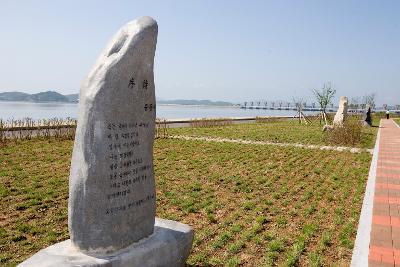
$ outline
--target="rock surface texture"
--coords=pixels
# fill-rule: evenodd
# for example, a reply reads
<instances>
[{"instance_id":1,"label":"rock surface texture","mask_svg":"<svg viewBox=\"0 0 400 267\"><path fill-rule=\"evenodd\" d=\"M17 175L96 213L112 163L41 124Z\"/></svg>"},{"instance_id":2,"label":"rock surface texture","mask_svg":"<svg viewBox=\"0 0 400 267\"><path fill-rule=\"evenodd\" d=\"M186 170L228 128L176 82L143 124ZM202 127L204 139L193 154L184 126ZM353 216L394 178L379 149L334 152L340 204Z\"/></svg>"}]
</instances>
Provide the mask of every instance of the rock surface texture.
<instances>
[{"instance_id":1,"label":"rock surface texture","mask_svg":"<svg viewBox=\"0 0 400 267\"><path fill-rule=\"evenodd\" d=\"M335 115L333 123L335 125L342 125L344 122L347 116L348 105L348 101L347 97L343 96L341 98L340 96L339 107L337 112Z\"/></svg>"},{"instance_id":2,"label":"rock surface texture","mask_svg":"<svg viewBox=\"0 0 400 267\"><path fill-rule=\"evenodd\" d=\"M157 38L157 23L149 17L144 17L127 24L116 34L100 57L81 87L78 114L78 121L71 165L69 200L69 230L72 243L82 251L90 255L103 255L114 252L153 233L155 214L155 187L153 171L153 149L155 118L155 90L153 74L154 57Z\"/></svg>"},{"instance_id":3,"label":"rock surface texture","mask_svg":"<svg viewBox=\"0 0 400 267\"><path fill-rule=\"evenodd\" d=\"M83 266L182 266L189 254L193 239L193 232L189 226L179 223L155 218L156 202L153 163L153 152L156 106L153 68L158 28L156 21L149 17L142 17L123 26L113 38L81 86L78 114L78 120L71 164L68 213L70 239L40 251L19 266Z\"/></svg>"}]
</instances>

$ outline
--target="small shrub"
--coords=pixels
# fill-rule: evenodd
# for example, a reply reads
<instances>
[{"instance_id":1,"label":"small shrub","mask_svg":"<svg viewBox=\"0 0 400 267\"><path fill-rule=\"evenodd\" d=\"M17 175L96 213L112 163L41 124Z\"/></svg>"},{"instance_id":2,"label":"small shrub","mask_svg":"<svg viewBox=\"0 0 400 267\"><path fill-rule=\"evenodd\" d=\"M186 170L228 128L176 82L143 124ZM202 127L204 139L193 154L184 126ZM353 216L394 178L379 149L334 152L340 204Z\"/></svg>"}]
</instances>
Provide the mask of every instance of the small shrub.
<instances>
[{"instance_id":1,"label":"small shrub","mask_svg":"<svg viewBox=\"0 0 400 267\"><path fill-rule=\"evenodd\" d=\"M243 241L239 241L235 243L234 243L230 245L229 244L228 251L229 253L234 254L238 253L245 245Z\"/></svg>"},{"instance_id":2,"label":"small shrub","mask_svg":"<svg viewBox=\"0 0 400 267\"><path fill-rule=\"evenodd\" d=\"M246 201L248 202L244 202L243 205L244 210L253 210L255 206L255 203L250 201Z\"/></svg>"},{"instance_id":3,"label":"small shrub","mask_svg":"<svg viewBox=\"0 0 400 267\"><path fill-rule=\"evenodd\" d=\"M214 214L210 213L208 214L207 215L207 219L212 223L216 223L217 221L217 220Z\"/></svg>"},{"instance_id":4,"label":"small shrub","mask_svg":"<svg viewBox=\"0 0 400 267\"><path fill-rule=\"evenodd\" d=\"M343 123L343 125L333 127L333 129L325 132L324 138L327 143L338 145L347 145L354 146L361 142L362 132L362 125L360 121L356 120L348 120Z\"/></svg>"}]
</instances>

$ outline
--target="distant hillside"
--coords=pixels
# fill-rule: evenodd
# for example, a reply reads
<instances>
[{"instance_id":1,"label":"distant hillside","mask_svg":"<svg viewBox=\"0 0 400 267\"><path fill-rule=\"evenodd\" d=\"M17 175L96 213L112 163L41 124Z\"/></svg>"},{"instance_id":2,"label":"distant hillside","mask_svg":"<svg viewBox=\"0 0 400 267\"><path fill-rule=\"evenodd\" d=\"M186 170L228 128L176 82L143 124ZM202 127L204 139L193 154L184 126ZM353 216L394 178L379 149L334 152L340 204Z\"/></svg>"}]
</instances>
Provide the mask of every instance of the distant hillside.
<instances>
[{"instance_id":1,"label":"distant hillside","mask_svg":"<svg viewBox=\"0 0 400 267\"><path fill-rule=\"evenodd\" d=\"M42 92L35 94L30 94L19 92L8 92L0 93L0 101L18 101L39 102L77 102L78 98L78 94L76 94L66 95L66 96L54 91L45 91L47 92Z\"/></svg>"},{"instance_id":2,"label":"distant hillside","mask_svg":"<svg viewBox=\"0 0 400 267\"><path fill-rule=\"evenodd\" d=\"M68 94L70 95L65 95L65 97L67 97L69 102L78 102L79 98L79 94Z\"/></svg>"},{"instance_id":3,"label":"distant hillside","mask_svg":"<svg viewBox=\"0 0 400 267\"><path fill-rule=\"evenodd\" d=\"M79 94L72 94L64 95L54 91L47 91L34 94L29 94L21 92L6 92L0 93L0 101L16 101L39 102L60 102L77 103L79 99ZM181 99L175 100L170 100L158 99L156 103L163 104L188 105L218 106L231 106L235 105L229 102L222 101L200 100L185 100Z\"/></svg>"},{"instance_id":4,"label":"distant hillside","mask_svg":"<svg viewBox=\"0 0 400 267\"><path fill-rule=\"evenodd\" d=\"M232 106L233 104L229 102L219 101L201 100L183 100L180 99L176 100L158 100L157 102L160 104L167 104L186 105L204 105L209 106L207 105L214 106Z\"/></svg>"},{"instance_id":5,"label":"distant hillside","mask_svg":"<svg viewBox=\"0 0 400 267\"><path fill-rule=\"evenodd\" d=\"M0 100L5 101L26 101L29 97L30 95L26 93L18 92L3 92L5 93L0 93Z\"/></svg>"},{"instance_id":6,"label":"distant hillside","mask_svg":"<svg viewBox=\"0 0 400 267\"><path fill-rule=\"evenodd\" d=\"M68 98L61 94L53 91L46 91L48 92L43 92L35 94L30 95L29 100L35 102L68 102Z\"/></svg>"}]
</instances>

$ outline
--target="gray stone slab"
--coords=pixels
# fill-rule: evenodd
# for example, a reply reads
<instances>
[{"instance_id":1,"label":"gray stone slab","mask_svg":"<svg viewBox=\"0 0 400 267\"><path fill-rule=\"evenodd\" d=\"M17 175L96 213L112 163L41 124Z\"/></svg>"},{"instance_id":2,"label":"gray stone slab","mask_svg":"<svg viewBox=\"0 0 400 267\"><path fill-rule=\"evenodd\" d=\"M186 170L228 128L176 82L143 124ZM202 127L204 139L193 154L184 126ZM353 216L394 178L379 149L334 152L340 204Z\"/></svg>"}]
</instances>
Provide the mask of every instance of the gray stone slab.
<instances>
[{"instance_id":1,"label":"gray stone slab","mask_svg":"<svg viewBox=\"0 0 400 267\"><path fill-rule=\"evenodd\" d=\"M156 218L155 224L154 233L147 238L141 240L115 254L110 255L106 257L95 257L86 255L73 246L70 240L63 241L40 251L27 260L20 264L19 267L81 267L139 267L184 266L186 258L188 257L193 239L193 232L189 226L176 222Z\"/></svg>"},{"instance_id":2,"label":"gray stone slab","mask_svg":"<svg viewBox=\"0 0 400 267\"><path fill-rule=\"evenodd\" d=\"M169 266L183 266L190 252L193 239L193 232L189 226L176 222L155 218L155 186L153 164L153 150L155 123L155 92L153 68L157 36L157 24L151 17L142 17L125 25L115 36L100 57L81 87L77 126L70 173L69 204L69 231L71 239L54 245L40 251L19 266L61 267L74 266L88 267Z\"/></svg>"},{"instance_id":3,"label":"gray stone slab","mask_svg":"<svg viewBox=\"0 0 400 267\"><path fill-rule=\"evenodd\" d=\"M87 255L106 255L117 251L152 234L154 229L155 211L155 184L153 170L153 149L156 109L153 67L158 31L157 23L151 17L142 17L123 26L113 38L101 55L81 87L78 111L78 121L71 165L69 199L69 231L72 243Z\"/></svg>"}]
</instances>

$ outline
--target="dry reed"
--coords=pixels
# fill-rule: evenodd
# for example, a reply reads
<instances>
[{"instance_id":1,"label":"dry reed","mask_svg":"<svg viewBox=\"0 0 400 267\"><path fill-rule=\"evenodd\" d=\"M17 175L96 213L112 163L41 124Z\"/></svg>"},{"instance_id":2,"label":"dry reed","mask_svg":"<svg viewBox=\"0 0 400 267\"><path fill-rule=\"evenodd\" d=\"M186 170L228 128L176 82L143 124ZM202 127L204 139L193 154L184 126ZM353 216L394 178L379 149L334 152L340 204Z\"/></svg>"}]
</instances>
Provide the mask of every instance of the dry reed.
<instances>
[{"instance_id":1,"label":"dry reed","mask_svg":"<svg viewBox=\"0 0 400 267\"><path fill-rule=\"evenodd\" d=\"M17 140L23 140L35 138L49 138L51 137L61 139L74 139L75 135L76 124L76 120L69 118L64 119L58 118L35 120L31 118L18 119L20 120L10 119L6 121L0 120L0 141L3 142L8 139Z\"/></svg>"},{"instance_id":2,"label":"dry reed","mask_svg":"<svg viewBox=\"0 0 400 267\"><path fill-rule=\"evenodd\" d=\"M362 125L361 121L355 118L355 119L346 120L342 125L333 127L331 130L325 132L324 138L326 142L337 145L355 146L361 142L362 130Z\"/></svg>"},{"instance_id":3,"label":"dry reed","mask_svg":"<svg viewBox=\"0 0 400 267\"><path fill-rule=\"evenodd\" d=\"M283 122L281 121L286 120L285 118L277 117L266 117L256 116L255 120L257 124L258 123L272 123Z\"/></svg>"},{"instance_id":4,"label":"dry reed","mask_svg":"<svg viewBox=\"0 0 400 267\"><path fill-rule=\"evenodd\" d=\"M190 121L190 127L195 128L215 127L220 126L227 126L232 124L232 119L226 118L202 118L200 119L195 119Z\"/></svg>"},{"instance_id":5,"label":"dry reed","mask_svg":"<svg viewBox=\"0 0 400 267\"><path fill-rule=\"evenodd\" d=\"M169 134L168 131L168 124L166 119L158 118L156 118L156 125L155 138L168 138Z\"/></svg>"}]
</instances>

